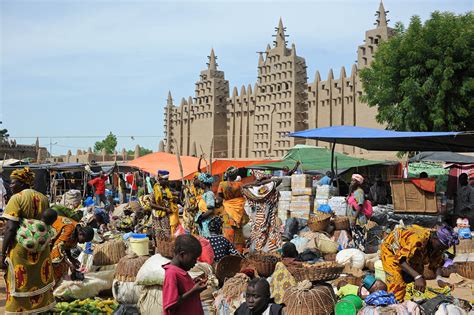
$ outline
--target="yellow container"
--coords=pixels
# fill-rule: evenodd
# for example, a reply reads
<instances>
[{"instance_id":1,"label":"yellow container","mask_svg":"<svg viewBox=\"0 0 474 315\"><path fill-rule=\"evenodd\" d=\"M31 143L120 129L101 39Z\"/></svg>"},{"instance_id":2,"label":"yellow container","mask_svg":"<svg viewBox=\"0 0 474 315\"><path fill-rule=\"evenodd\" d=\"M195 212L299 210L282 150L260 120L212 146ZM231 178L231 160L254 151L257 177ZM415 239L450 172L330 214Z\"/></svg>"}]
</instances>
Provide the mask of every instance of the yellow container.
<instances>
[{"instance_id":1,"label":"yellow container","mask_svg":"<svg viewBox=\"0 0 474 315\"><path fill-rule=\"evenodd\" d=\"M131 250L137 254L139 256L144 256L149 255L149 241L148 237L142 238L135 238L131 237L129 241Z\"/></svg>"},{"instance_id":2,"label":"yellow container","mask_svg":"<svg viewBox=\"0 0 474 315\"><path fill-rule=\"evenodd\" d=\"M386 277L384 269L383 270L383 265L381 260L377 260L374 265L375 271L375 278L381 280L385 282L386 281Z\"/></svg>"}]
</instances>

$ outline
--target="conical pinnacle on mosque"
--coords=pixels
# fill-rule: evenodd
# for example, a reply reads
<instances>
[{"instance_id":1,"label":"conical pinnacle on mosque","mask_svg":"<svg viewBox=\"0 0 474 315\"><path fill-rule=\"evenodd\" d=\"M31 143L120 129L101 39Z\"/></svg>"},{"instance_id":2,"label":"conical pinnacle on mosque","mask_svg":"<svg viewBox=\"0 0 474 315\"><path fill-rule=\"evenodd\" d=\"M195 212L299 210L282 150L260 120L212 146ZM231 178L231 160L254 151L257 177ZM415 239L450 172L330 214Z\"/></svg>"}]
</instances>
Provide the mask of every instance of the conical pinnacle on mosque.
<instances>
[{"instance_id":1,"label":"conical pinnacle on mosque","mask_svg":"<svg viewBox=\"0 0 474 315\"><path fill-rule=\"evenodd\" d=\"M390 11L385 11L385 9L382 0L379 5L379 7L378 11L376 11L377 21L376 23L377 27L386 27L389 20L388 21L386 14Z\"/></svg>"},{"instance_id":2,"label":"conical pinnacle on mosque","mask_svg":"<svg viewBox=\"0 0 474 315\"><path fill-rule=\"evenodd\" d=\"M275 42L274 40L275 47L286 47L286 37L289 35L285 35L286 28L283 25L282 18L280 16L278 27L276 28L277 34L276 35L272 35L276 37Z\"/></svg>"},{"instance_id":3,"label":"conical pinnacle on mosque","mask_svg":"<svg viewBox=\"0 0 474 315\"><path fill-rule=\"evenodd\" d=\"M217 61L216 63L217 57L215 55L213 47L211 50L210 56L208 56L209 60L209 63L207 63L209 71L210 70L217 70L218 63L217 65Z\"/></svg>"}]
</instances>

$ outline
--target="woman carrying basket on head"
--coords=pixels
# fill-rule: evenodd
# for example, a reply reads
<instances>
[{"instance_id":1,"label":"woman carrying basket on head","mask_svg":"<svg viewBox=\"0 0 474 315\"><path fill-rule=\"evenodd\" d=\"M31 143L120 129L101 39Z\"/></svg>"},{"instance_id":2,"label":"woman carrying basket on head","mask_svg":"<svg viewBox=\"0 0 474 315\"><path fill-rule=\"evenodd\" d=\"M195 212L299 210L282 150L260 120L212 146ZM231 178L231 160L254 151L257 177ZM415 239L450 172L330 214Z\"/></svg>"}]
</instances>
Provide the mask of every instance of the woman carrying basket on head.
<instances>
[{"instance_id":1,"label":"woman carrying basket on head","mask_svg":"<svg viewBox=\"0 0 474 315\"><path fill-rule=\"evenodd\" d=\"M238 174L238 168L232 166L227 169L226 174L227 179L219 184L218 191L218 204L222 200L224 210L223 217L223 236L232 243L237 250L242 253L245 241L244 239L242 227L248 222L248 217L244 210L245 200L242 194L242 184L240 181L236 181Z\"/></svg>"},{"instance_id":2,"label":"woman carrying basket on head","mask_svg":"<svg viewBox=\"0 0 474 315\"><path fill-rule=\"evenodd\" d=\"M169 187L168 176L169 178L169 172L164 170L159 170L157 174L158 179L153 188L153 197L150 205L153 210L152 212L154 225L155 240L170 240L179 224L179 210L176 202L175 201L176 197Z\"/></svg>"}]
</instances>

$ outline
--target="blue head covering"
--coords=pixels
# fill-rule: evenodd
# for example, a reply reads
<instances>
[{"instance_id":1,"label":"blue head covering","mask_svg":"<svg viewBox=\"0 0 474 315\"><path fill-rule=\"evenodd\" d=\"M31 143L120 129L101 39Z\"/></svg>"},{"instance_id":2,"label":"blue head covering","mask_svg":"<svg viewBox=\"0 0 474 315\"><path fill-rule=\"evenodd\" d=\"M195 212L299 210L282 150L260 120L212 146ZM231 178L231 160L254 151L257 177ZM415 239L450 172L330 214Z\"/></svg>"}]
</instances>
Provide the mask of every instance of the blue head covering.
<instances>
[{"instance_id":1,"label":"blue head covering","mask_svg":"<svg viewBox=\"0 0 474 315\"><path fill-rule=\"evenodd\" d=\"M198 177L198 180L203 183L208 184L212 184L214 181L214 179L210 174L206 173L200 173Z\"/></svg>"},{"instance_id":2,"label":"blue head covering","mask_svg":"<svg viewBox=\"0 0 474 315\"><path fill-rule=\"evenodd\" d=\"M169 171L165 170L158 170L157 173L158 177L163 179L167 179L169 176Z\"/></svg>"},{"instance_id":3,"label":"blue head covering","mask_svg":"<svg viewBox=\"0 0 474 315\"><path fill-rule=\"evenodd\" d=\"M455 232L453 230L450 226L442 226L437 229L436 233L439 240L442 244L448 247L448 248L453 246L459 244L458 234Z\"/></svg>"}]
</instances>

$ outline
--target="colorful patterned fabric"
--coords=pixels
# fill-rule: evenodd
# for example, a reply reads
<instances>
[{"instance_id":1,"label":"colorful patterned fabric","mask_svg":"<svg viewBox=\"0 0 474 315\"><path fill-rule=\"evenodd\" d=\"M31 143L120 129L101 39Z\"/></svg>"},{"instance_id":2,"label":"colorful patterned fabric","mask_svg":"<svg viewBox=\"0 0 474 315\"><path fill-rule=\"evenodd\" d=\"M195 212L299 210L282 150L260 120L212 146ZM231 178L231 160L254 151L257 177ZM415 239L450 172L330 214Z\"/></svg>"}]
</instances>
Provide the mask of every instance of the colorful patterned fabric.
<instances>
[{"instance_id":1,"label":"colorful patterned fabric","mask_svg":"<svg viewBox=\"0 0 474 315\"><path fill-rule=\"evenodd\" d=\"M59 281L62 277L66 275L69 267L66 261L67 257L66 255L66 251L76 247L78 242L72 237L74 233L76 226L78 223L75 221L66 217L58 216L57 220L53 223L53 227L56 231L56 236L52 242L51 257L53 265L54 276L56 281Z\"/></svg>"},{"instance_id":2,"label":"colorful patterned fabric","mask_svg":"<svg viewBox=\"0 0 474 315\"><path fill-rule=\"evenodd\" d=\"M54 285L54 281L49 246L46 246L42 252L33 253L25 249L22 245L15 241L7 254L6 260L7 268L5 277L6 283L6 295L5 314L36 314L41 312L45 312L53 308L55 303L52 291ZM40 193L30 189L27 189L12 196L5 209L3 217L10 220L17 221L24 219L40 219L42 211L48 208L48 201L47 197Z\"/></svg>"},{"instance_id":3,"label":"colorful patterned fabric","mask_svg":"<svg viewBox=\"0 0 474 315\"><path fill-rule=\"evenodd\" d=\"M169 217L167 216L161 217L155 216L154 214L152 215L153 219L153 227L155 239L156 241L169 240L170 240L172 236L170 223L169 221Z\"/></svg>"},{"instance_id":4,"label":"colorful patterned fabric","mask_svg":"<svg viewBox=\"0 0 474 315\"><path fill-rule=\"evenodd\" d=\"M385 306L389 305L396 304L398 303L393 293L389 293L381 290L382 291L377 291L371 294L365 299L365 303L368 305L379 306Z\"/></svg>"},{"instance_id":5,"label":"colorful patterned fabric","mask_svg":"<svg viewBox=\"0 0 474 315\"><path fill-rule=\"evenodd\" d=\"M211 245L214 252L214 260L215 262L219 262L223 257L230 255L237 255L239 254L232 244L224 237L220 235L211 235L208 239Z\"/></svg>"},{"instance_id":6,"label":"colorful patterned fabric","mask_svg":"<svg viewBox=\"0 0 474 315\"><path fill-rule=\"evenodd\" d=\"M203 183L208 184L212 184L214 181L214 179L211 174L205 173L200 173L198 176L198 180Z\"/></svg>"},{"instance_id":7,"label":"colorful patterned fabric","mask_svg":"<svg viewBox=\"0 0 474 315\"><path fill-rule=\"evenodd\" d=\"M243 234L242 226L248 222L248 218L244 210L245 200L242 194L242 183L233 181L224 181L219 184L218 193L222 194L224 198L223 204L224 212L223 217L224 221L223 232L224 236L236 247L239 252L243 251L245 240Z\"/></svg>"},{"instance_id":8,"label":"colorful patterned fabric","mask_svg":"<svg viewBox=\"0 0 474 315\"><path fill-rule=\"evenodd\" d=\"M17 169L12 172L10 176L11 179L15 179L31 187L34 183L35 175L29 168L30 167L25 167L22 169Z\"/></svg>"},{"instance_id":9,"label":"colorful patterned fabric","mask_svg":"<svg viewBox=\"0 0 474 315\"><path fill-rule=\"evenodd\" d=\"M213 192L209 190L205 192L200 196L198 196L198 201L199 213L194 220L199 221L198 231L199 229L199 234L203 237L207 238L211 236L209 229L209 224L212 217L205 218L207 219L200 220L200 215L205 213L210 209L215 208L215 197Z\"/></svg>"},{"instance_id":10,"label":"colorful patterned fabric","mask_svg":"<svg viewBox=\"0 0 474 315\"><path fill-rule=\"evenodd\" d=\"M455 245L459 245L458 233L454 232L452 228L448 226L437 227L437 236L439 240L441 243L449 248Z\"/></svg>"},{"instance_id":11,"label":"colorful patterned fabric","mask_svg":"<svg viewBox=\"0 0 474 315\"><path fill-rule=\"evenodd\" d=\"M255 214L254 221L252 225L251 235L250 239L252 248L257 251L263 251L267 252L271 251L275 251L281 247L281 239L279 229L277 222L277 207L279 195L278 191L276 189L276 185L274 181L263 185L257 185L243 188L243 193L248 203L248 204Z\"/></svg>"},{"instance_id":12,"label":"colorful patterned fabric","mask_svg":"<svg viewBox=\"0 0 474 315\"><path fill-rule=\"evenodd\" d=\"M388 235L381 245L381 258L386 276L386 280L389 292L393 293L398 301L403 302L406 292L407 283L415 281L401 270L401 263L405 261L419 273L423 275L424 265L428 265L431 270L435 271L437 267L442 266L442 253L437 253L429 249L428 245L430 237L431 230L415 225L405 227L401 227L397 228Z\"/></svg>"},{"instance_id":13,"label":"colorful patterned fabric","mask_svg":"<svg viewBox=\"0 0 474 315\"><path fill-rule=\"evenodd\" d=\"M196 236L199 232L195 220L196 216L199 209L197 197L198 195L198 190L193 184L189 184L184 186L184 194L186 197L184 201L183 224L184 228L192 234Z\"/></svg>"},{"instance_id":14,"label":"colorful patterned fabric","mask_svg":"<svg viewBox=\"0 0 474 315\"><path fill-rule=\"evenodd\" d=\"M271 295L274 299L275 303L279 304L283 303L283 295L290 287L294 286L298 283L282 262L278 262L275 267L275 271L272 275L270 282L270 287Z\"/></svg>"},{"instance_id":15,"label":"colorful patterned fabric","mask_svg":"<svg viewBox=\"0 0 474 315\"><path fill-rule=\"evenodd\" d=\"M179 223L179 211L177 203L173 200L175 199L171 190L167 187L163 188L159 183L156 183L153 189L155 199L155 203L162 207L169 209L171 212L169 215L167 212L162 210L153 210L154 217L158 218L162 218L168 216L168 221L170 225L169 229L172 236L173 235ZM161 221L160 225L164 224L167 221Z\"/></svg>"},{"instance_id":16,"label":"colorful patterned fabric","mask_svg":"<svg viewBox=\"0 0 474 315\"><path fill-rule=\"evenodd\" d=\"M51 240L55 235L54 229L47 225L41 220L29 219L22 219L20 222L20 226L17 232L16 237L16 241L21 245L28 251L34 253L39 253L44 251L46 247L50 245Z\"/></svg>"}]
</instances>

